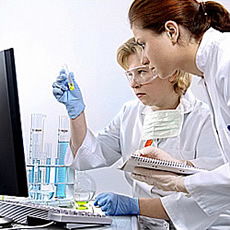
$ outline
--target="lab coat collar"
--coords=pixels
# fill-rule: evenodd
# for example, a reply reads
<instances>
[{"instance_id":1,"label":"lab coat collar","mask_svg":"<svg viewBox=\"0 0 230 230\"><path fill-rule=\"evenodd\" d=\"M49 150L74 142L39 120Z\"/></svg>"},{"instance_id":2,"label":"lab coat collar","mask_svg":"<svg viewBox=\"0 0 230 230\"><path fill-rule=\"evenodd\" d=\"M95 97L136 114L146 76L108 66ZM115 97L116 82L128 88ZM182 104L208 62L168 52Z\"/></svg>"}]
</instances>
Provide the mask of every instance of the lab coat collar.
<instances>
[{"instance_id":1,"label":"lab coat collar","mask_svg":"<svg viewBox=\"0 0 230 230\"><path fill-rule=\"evenodd\" d=\"M222 33L220 31L216 30L213 28L209 28L204 34L197 52L196 57L196 65L200 71L204 73L205 71L205 67L209 65L207 65L208 58L210 54L212 51L212 47L215 42L217 37L221 36Z\"/></svg>"},{"instance_id":2,"label":"lab coat collar","mask_svg":"<svg viewBox=\"0 0 230 230\"><path fill-rule=\"evenodd\" d=\"M180 99L180 103L176 109L179 109L184 112L184 114L190 113L193 109L195 105L195 97L189 88L186 93L184 94L186 95L182 95Z\"/></svg>"},{"instance_id":3,"label":"lab coat collar","mask_svg":"<svg viewBox=\"0 0 230 230\"><path fill-rule=\"evenodd\" d=\"M184 94L186 95L182 95L180 99L180 103L177 107L176 109L183 111L184 114L190 113L193 109L195 105L195 98L193 94L189 88L186 93ZM146 115L151 108L150 106L143 106L142 112L141 113L142 115Z\"/></svg>"},{"instance_id":4,"label":"lab coat collar","mask_svg":"<svg viewBox=\"0 0 230 230\"><path fill-rule=\"evenodd\" d=\"M150 106L144 106L142 103L143 107L143 108L141 112L142 115L146 115L151 108Z\"/></svg>"},{"instance_id":5,"label":"lab coat collar","mask_svg":"<svg viewBox=\"0 0 230 230\"><path fill-rule=\"evenodd\" d=\"M197 85L199 86L203 86L204 84L204 79L205 78L201 77L194 75L194 76L198 77Z\"/></svg>"}]
</instances>

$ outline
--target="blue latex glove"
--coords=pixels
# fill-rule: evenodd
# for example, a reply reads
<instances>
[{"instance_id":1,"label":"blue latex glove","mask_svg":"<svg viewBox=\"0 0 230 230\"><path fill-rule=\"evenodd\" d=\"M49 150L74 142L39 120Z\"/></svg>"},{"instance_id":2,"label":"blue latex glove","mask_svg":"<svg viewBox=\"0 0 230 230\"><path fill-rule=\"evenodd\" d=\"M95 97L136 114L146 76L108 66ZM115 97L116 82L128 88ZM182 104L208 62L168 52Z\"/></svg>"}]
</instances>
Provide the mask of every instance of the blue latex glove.
<instances>
[{"instance_id":1,"label":"blue latex glove","mask_svg":"<svg viewBox=\"0 0 230 230\"><path fill-rule=\"evenodd\" d=\"M71 71L69 74L73 81L75 89L71 91L69 88L67 79L67 75L64 69L62 70L61 70L60 74L55 81L52 86L53 88L53 93L55 97L57 100L65 105L68 112L69 117L72 119L76 118L79 115L84 111L85 107L80 89L74 79L74 75Z\"/></svg>"},{"instance_id":2,"label":"blue latex glove","mask_svg":"<svg viewBox=\"0 0 230 230\"><path fill-rule=\"evenodd\" d=\"M123 215L139 215L140 211L139 209L139 205L138 198L131 198L127 196L125 196L113 193L101 193L96 197L96 201L94 203L95 206L97 206L101 207L101 210L105 212L106 215L116 215L114 216Z\"/></svg>"}]
</instances>

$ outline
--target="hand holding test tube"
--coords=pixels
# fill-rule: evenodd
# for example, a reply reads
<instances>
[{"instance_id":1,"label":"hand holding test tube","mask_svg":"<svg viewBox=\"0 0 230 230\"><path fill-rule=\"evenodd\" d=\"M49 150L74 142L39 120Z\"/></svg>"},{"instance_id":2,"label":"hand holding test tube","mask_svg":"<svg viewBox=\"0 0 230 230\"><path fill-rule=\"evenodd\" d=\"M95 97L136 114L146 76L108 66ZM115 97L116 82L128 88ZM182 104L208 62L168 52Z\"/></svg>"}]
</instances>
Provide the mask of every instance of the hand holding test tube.
<instances>
[{"instance_id":1,"label":"hand holding test tube","mask_svg":"<svg viewBox=\"0 0 230 230\"><path fill-rule=\"evenodd\" d=\"M69 117L69 118L74 119L81 114L84 110L85 109L85 105L82 96L81 91L78 85L74 80L74 74L71 72L69 72L67 65L63 65L59 75L56 80L52 85L53 89L53 94L57 101L64 104L66 107ZM66 83L68 83L68 88L66 84Z\"/></svg>"},{"instance_id":2,"label":"hand holding test tube","mask_svg":"<svg viewBox=\"0 0 230 230\"><path fill-rule=\"evenodd\" d=\"M67 65L65 63L63 66L63 69L65 69L67 76L68 85L70 90L73 91L75 87L74 88L74 84L71 76L69 73L69 70Z\"/></svg>"}]
</instances>

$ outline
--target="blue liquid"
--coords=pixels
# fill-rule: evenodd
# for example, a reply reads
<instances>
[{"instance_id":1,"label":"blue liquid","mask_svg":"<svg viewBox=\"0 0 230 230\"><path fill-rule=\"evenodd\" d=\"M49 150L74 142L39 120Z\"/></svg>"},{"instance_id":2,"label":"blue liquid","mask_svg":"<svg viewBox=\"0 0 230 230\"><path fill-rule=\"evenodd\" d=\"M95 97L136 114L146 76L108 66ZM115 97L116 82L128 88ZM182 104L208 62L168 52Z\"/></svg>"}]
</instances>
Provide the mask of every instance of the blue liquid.
<instances>
[{"instance_id":1,"label":"blue liquid","mask_svg":"<svg viewBox=\"0 0 230 230\"><path fill-rule=\"evenodd\" d=\"M32 175L31 174L32 178L31 183L34 183L34 161L33 159L33 164L31 173Z\"/></svg>"},{"instance_id":2,"label":"blue liquid","mask_svg":"<svg viewBox=\"0 0 230 230\"><path fill-rule=\"evenodd\" d=\"M46 174L45 183L49 184L50 182L50 167L46 167ZM47 158L46 160L46 164L49 165L51 165L51 158Z\"/></svg>"},{"instance_id":3,"label":"blue liquid","mask_svg":"<svg viewBox=\"0 0 230 230\"><path fill-rule=\"evenodd\" d=\"M28 178L29 184L33 183L33 170L31 169L29 169ZM32 166L32 168L33 168L33 167Z\"/></svg>"},{"instance_id":4,"label":"blue liquid","mask_svg":"<svg viewBox=\"0 0 230 230\"><path fill-rule=\"evenodd\" d=\"M43 185L42 189L41 190L37 190L35 186L30 186L29 191L30 197L35 199L44 200L49 200L53 198L54 194L54 190L52 186L52 185ZM44 188L44 186L45 186L48 188Z\"/></svg>"},{"instance_id":5,"label":"blue liquid","mask_svg":"<svg viewBox=\"0 0 230 230\"><path fill-rule=\"evenodd\" d=\"M55 167L55 175L54 182L57 187L58 179L58 167ZM56 158L55 161L55 165L59 165L59 158Z\"/></svg>"},{"instance_id":6,"label":"blue liquid","mask_svg":"<svg viewBox=\"0 0 230 230\"><path fill-rule=\"evenodd\" d=\"M66 176L66 167L59 167L61 168L56 167L55 170L55 174L56 192L56 197L59 198L66 198L65 184L67 183ZM58 153L59 159L55 159L60 161L59 162L58 165L64 165L64 163L66 152L69 142L58 142ZM68 178L68 175L67 176Z\"/></svg>"},{"instance_id":7,"label":"blue liquid","mask_svg":"<svg viewBox=\"0 0 230 230\"><path fill-rule=\"evenodd\" d=\"M41 189L41 176L42 172L40 168L40 166L38 166L38 171L37 186L37 190L39 191L37 195L37 199L41 199L40 191ZM40 165L40 160L36 160L38 161L38 165Z\"/></svg>"}]
</instances>

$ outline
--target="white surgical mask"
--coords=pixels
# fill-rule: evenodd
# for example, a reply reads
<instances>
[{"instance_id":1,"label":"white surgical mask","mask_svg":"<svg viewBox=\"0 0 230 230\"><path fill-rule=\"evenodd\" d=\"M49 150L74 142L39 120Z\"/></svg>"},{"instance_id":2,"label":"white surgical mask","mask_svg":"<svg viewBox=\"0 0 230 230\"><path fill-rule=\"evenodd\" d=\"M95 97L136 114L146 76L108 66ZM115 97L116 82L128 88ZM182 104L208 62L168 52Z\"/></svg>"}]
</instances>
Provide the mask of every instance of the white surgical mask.
<instances>
[{"instance_id":1,"label":"white surgical mask","mask_svg":"<svg viewBox=\"0 0 230 230\"><path fill-rule=\"evenodd\" d=\"M151 109L146 115L145 117L142 134L142 140L146 140L160 138L165 138L178 136L180 133L182 128L184 116L183 111L179 110L160 110L154 111Z\"/></svg>"}]
</instances>

